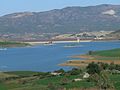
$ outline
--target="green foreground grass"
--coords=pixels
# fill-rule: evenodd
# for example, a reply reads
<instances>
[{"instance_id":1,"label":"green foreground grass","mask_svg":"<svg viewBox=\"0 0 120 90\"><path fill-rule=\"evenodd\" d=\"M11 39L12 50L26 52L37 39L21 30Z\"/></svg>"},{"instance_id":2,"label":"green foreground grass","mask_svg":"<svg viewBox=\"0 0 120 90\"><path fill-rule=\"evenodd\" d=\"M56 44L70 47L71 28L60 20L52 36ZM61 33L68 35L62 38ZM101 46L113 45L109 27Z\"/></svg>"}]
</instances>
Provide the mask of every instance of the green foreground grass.
<instances>
[{"instance_id":1,"label":"green foreground grass","mask_svg":"<svg viewBox=\"0 0 120 90\"><path fill-rule=\"evenodd\" d=\"M0 84L0 90L51 90L49 87L48 89L49 85L54 88L58 87L61 88L66 88L67 90L75 88L81 89L82 88L94 88L95 86L93 82L90 82L85 79L81 80L83 81L72 82L72 80L78 78L82 78L81 75L70 75L66 76L68 75L54 76L50 76L49 74L45 73L32 72L24 71L20 71L15 72L9 72L3 73L7 76L10 75L13 79L8 79L4 81L1 81ZM115 87L115 90L120 90L120 74L111 74L110 77L111 81L112 80ZM65 79L63 78L67 78L67 79L69 83L63 85L62 82ZM17 78L13 78L14 77L16 77L17 75ZM52 90L56 90L58 89L54 89Z\"/></svg>"},{"instance_id":2,"label":"green foreground grass","mask_svg":"<svg viewBox=\"0 0 120 90\"><path fill-rule=\"evenodd\" d=\"M120 74L116 75L112 75L110 76L111 82L112 80L115 87L116 90L120 90Z\"/></svg>"},{"instance_id":3,"label":"green foreground grass","mask_svg":"<svg viewBox=\"0 0 120 90\"><path fill-rule=\"evenodd\" d=\"M58 87L70 89L71 88L87 88L94 87L94 83L88 82L84 80L77 82L72 82L72 80L76 78L80 78L81 77L80 75L76 75L64 76L65 75L59 76L50 76L50 74L44 73L35 72L21 71L20 72L18 71L16 72L9 72L4 73L5 75L6 76L11 75L9 76L13 75L18 76L18 78L10 79L11 80L6 80L3 82L1 82L0 86L0 90L51 90L48 87L49 84L51 84L56 87L53 88L58 88ZM64 78L68 78L67 79L69 83L64 85L61 85L62 82Z\"/></svg>"}]
</instances>

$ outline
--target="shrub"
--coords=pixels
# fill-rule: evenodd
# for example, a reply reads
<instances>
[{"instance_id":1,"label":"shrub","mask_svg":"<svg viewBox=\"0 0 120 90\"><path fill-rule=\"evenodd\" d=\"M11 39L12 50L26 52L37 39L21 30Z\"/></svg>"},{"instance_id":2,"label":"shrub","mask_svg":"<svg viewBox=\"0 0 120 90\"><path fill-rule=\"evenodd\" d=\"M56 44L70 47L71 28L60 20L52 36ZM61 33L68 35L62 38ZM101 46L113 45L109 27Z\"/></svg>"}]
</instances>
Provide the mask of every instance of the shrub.
<instances>
[{"instance_id":1,"label":"shrub","mask_svg":"<svg viewBox=\"0 0 120 90\"><path fill-rule=\"evenodd\" d=\"M61 78L61 85L65 85L69 83L69 80L67 78L63 78L62 80Z\"/></svg>"},{"instance_id":2,"label":"shrub","mask_svg":"<svg viewBox=\"0 0 120 90\"><path fill-rule=\"evenodd\" d=\"M99 65L93 62L91 63L87 66L87 72L90 74L95 74L95 73L99 74L101 70Z\"/></svg>"}]
</instances>

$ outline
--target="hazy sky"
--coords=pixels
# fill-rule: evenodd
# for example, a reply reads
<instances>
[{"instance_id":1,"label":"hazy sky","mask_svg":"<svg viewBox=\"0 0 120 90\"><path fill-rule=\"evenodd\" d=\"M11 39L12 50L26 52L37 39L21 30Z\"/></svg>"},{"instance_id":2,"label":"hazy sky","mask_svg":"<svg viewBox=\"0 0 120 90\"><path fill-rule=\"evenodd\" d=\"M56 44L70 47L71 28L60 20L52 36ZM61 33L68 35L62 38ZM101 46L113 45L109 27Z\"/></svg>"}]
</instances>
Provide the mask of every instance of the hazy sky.
<instances>
[{"instance_id":1,"label":"hazy sky","mask_svg":"<svg viewBox=\"0 0 120 90\"><path fill-rule=\"evenodd\" d=\"M93 5L106 4L115 4L120 5L120 0L0 0L0 15L4 15L10 13L18 12L29 11L45 11L53 9L57 9L62 8L69 6L89 6Z\"/></svg>"}]
</instances>

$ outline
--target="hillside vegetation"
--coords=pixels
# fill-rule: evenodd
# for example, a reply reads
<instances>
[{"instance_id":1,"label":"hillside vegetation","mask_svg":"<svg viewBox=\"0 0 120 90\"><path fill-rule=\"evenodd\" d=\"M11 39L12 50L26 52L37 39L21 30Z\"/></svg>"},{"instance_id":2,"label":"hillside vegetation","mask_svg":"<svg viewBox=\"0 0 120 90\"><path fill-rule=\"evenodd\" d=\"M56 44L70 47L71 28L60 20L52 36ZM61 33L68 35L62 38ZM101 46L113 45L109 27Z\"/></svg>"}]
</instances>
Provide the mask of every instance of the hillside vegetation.
<instances>
[{"instance_id":1,"label":"hillside vegetation","mask_svg":"<svg viewBox=\"0 0 120 90\"><path fill-rule=\"evenodd\" d=\"M42 12L22 12L9 14L4 16L0 17L0 32L3 33L75 33L83 31L96 31L107 30L109 31L116 30L120 29L120 25L117 23L120 23L120 6L118 5L110 5L104 4L102 5L93 6L85 7L68 7L61 9L56 9L48 11Z\"/></svg>"}]
</instances>

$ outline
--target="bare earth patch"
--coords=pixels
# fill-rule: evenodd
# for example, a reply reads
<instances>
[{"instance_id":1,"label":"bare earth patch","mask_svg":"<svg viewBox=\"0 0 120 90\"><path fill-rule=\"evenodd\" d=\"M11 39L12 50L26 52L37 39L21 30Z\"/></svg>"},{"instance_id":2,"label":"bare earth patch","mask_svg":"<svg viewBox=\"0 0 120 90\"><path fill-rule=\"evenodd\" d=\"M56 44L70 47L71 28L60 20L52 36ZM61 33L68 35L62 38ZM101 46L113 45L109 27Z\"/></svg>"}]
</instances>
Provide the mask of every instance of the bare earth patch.
<instances>
[{"instance_id":1,"label":"bare earth patch","mask_svg":"<svg viewBox=\"0 0 120 90\"><path fill-rule=\"evenodd\" d=\"M58 65L63 66L71 66L80 67L84 67L88 65L89 63L93 62L98 63L99 62L106 63L111 64L109 63L120 64L120 60L116 59L117 58L107 57L98 56L84 55L75 55L77 56L72 56L72 58L80 58L81 59L81 58L85 60L72 60L71 60L61 64ZM109 60L108 61L108 59L109 59Z\"/></svg>"}]
</instances>

